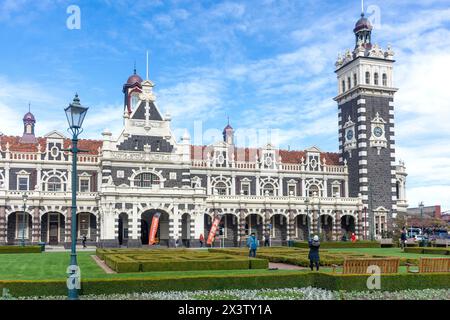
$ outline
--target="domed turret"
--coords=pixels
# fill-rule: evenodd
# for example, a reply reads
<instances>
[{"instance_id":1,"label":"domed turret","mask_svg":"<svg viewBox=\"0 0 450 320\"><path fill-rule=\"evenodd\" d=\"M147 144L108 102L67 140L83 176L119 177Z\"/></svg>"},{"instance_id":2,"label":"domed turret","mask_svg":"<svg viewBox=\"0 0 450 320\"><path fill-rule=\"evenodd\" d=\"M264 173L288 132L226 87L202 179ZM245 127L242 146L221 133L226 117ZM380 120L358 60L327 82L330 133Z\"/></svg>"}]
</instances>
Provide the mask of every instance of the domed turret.
<instances>
[{"instance_id":1,"label":"domed turret","mask_svg":"<svg viewBox=\"0 0 450 320\"><path fill-rule=\"evenodd\" d=\"M23 135L20 140L21 143L37 143L37 140L35 136L35 126L36 120L34 116L29 109L29 112L25 114L23 118L24 130ZM29 108L30 110L30 105Z\"/></svg>"},{"instance_id":2,"label":"domed turret","mask_svg":"<svg viewBox=\"0 0 450 320\"><path fill-rule=\"evenodd\" d=\"M369 49L372 47L371 40L371 33L373 29L373 27L370 21L364 16L363 12L360 19L356 22L355 26L354 31L356 38L356 43L355 48L358 48L359 46L363 46L364 48Z\"/></svg>"}]
</instances>

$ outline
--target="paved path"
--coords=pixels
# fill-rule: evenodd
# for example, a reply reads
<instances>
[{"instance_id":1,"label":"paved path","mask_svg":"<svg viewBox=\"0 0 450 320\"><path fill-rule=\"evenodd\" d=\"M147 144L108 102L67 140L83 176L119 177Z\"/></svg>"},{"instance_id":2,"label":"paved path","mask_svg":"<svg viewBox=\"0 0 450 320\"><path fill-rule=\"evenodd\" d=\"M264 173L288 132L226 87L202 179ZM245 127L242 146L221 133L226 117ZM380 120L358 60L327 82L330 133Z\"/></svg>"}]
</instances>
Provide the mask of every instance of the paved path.
<instances>
[{"instance_id":1,"label":"paved path","mask_svg":"<svg viewBox=\"0 0 450 320\"><path fill-rule=\"evenodd\" d=\"M298 265L293 265L281 263L274 263L270 262L269 264L269 268L277 268L280 270L304 270L308 268L297 266Z\"/></svg>"},{"instance_id":2,"label":"paved path","mask_svg":"<svg viewBox=\"0 0 450 320\"><path fill-rule=\"evenodd\" d=\"M98 266L102 268L105 272L105 273L110 274L115 274L118 272L116 272L107 266L104 262L105 261L100 260L100 258L95 255L91 255L92 259L96 262Z\"/></svg>"}]
</instances>

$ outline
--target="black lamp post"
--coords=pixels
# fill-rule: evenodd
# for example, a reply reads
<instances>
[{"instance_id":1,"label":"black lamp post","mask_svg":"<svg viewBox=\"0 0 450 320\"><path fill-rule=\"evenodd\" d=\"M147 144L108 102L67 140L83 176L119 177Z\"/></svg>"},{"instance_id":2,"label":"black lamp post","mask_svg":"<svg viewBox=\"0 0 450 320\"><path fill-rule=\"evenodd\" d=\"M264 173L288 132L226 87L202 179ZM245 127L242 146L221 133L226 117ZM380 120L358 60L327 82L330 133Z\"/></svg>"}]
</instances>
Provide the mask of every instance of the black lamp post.
<instances>
[{"instance_id":1,"label":"black lamp post","mask_svg":"<svg viewBox=\"0 0 450 320\"><path fill-rule=\"evenodd\" d=\"M83 131L82 126L85 116L89 108L82 107L77 93L72 103L65 110L65 111L69 125L69 129L72 134L72 148L69 150L72 154L72 187L71 226L71 249L70 264L68 274L68 300L78 300L78 293L79 275L77 262L76 247L77 240L76 229L77 224L76 209L77 209L76 200L78 181L77 176L77 155L81 150L78 149L78 137Z\"/></svg>"},{"instance_id":2,"label":"black lamp post","mask_svg":"<svg viewBox=\"0 0 450 320\"><path fill-rule=\"evenodd\" d=\"M23 204L23 208L22 225L22 233L21 242L21 246L25 246L25 230L26 226L25 222L26 216L26 205L28 198L28 197L26 193L22 195Z\"/></svg>"}]
</instances>

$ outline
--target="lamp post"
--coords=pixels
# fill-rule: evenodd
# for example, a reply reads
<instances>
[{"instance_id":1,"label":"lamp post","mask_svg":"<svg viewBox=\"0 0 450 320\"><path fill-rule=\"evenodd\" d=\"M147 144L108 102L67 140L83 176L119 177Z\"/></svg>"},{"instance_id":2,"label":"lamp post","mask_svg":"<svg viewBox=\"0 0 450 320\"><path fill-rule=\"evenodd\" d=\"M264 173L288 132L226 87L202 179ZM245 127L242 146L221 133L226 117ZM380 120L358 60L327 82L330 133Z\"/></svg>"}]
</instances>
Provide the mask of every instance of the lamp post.
<instances>
[{"instance_id":1,"label":"lamp post","mask_svg":"<svg viewBox=\"0 0 450 320\"><path fill-rule=\"evenodd\" d=\"M26 223L25 225L26 213L26 205L28 198L27 194L25 192L22 197L23 203L23 209L22 226L22 233L21 242L21 246L25 246L25 231Z\"/></svg>"},{"instance_id":2,"label":"lamp post","mask_svg":"<svg viewBox=\"0 0 450 320\"><path fill-rule=\"evenodd\" d=\"M78 300L78 294L79 274L77 262L76 247L76 228L77 224L76 209L77 209L76 200L78 182L77 175L77 154L82 151L78 149L78 137L83 131L82 126L85 116L89 108L82 107L77 93L72 102L65 110L69 126L69 129L72 134L72 148L69 150L72 154L72 187L71 226L71 252L69 269L68 274L68 300Z\"/></svg>"},{"instance_id":3,"label":"lamp post","mask_svg":"<svg viewBox=\"0 0 450 320\"><path fill-rule=\"evenodd\" d=\"M423 213L424 205L423 201L421 201L418 206L419 206L420 210L420 217L422 219L420 219L422 227L424 225L423 220Z\"/></svg>"}]
</instances>

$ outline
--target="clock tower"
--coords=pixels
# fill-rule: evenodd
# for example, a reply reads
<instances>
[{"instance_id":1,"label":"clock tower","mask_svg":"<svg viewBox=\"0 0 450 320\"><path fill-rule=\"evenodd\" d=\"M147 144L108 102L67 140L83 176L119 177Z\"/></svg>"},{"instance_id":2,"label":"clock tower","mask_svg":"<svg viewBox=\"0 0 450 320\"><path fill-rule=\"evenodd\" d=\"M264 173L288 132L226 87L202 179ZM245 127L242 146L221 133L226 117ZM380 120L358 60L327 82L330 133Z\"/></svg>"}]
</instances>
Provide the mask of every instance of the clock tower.
<instances>
[{"instance_id":1,"label":"clock tower","mask_svg":"<svg viewBox=\"0 0 450 320\"><path fill-rule=\"evenodd\" d=\"M394 95L397 90L394 86L393 77L394 53L389 45L385 51L376 44L372 44L372 24L363 14L354 27L355 39L355 46L353 50L347 50L344 55L339 55L336 64L336 71L338 82L338 95L335 99L338 105L339 143L340 160L347 163L349 172L349 195L354 198L361 194L365 208L363 214L363 232L365 237L370 238L381 235L387 231L397 210L394 123Z\"/></svg>"}]
</instances>

